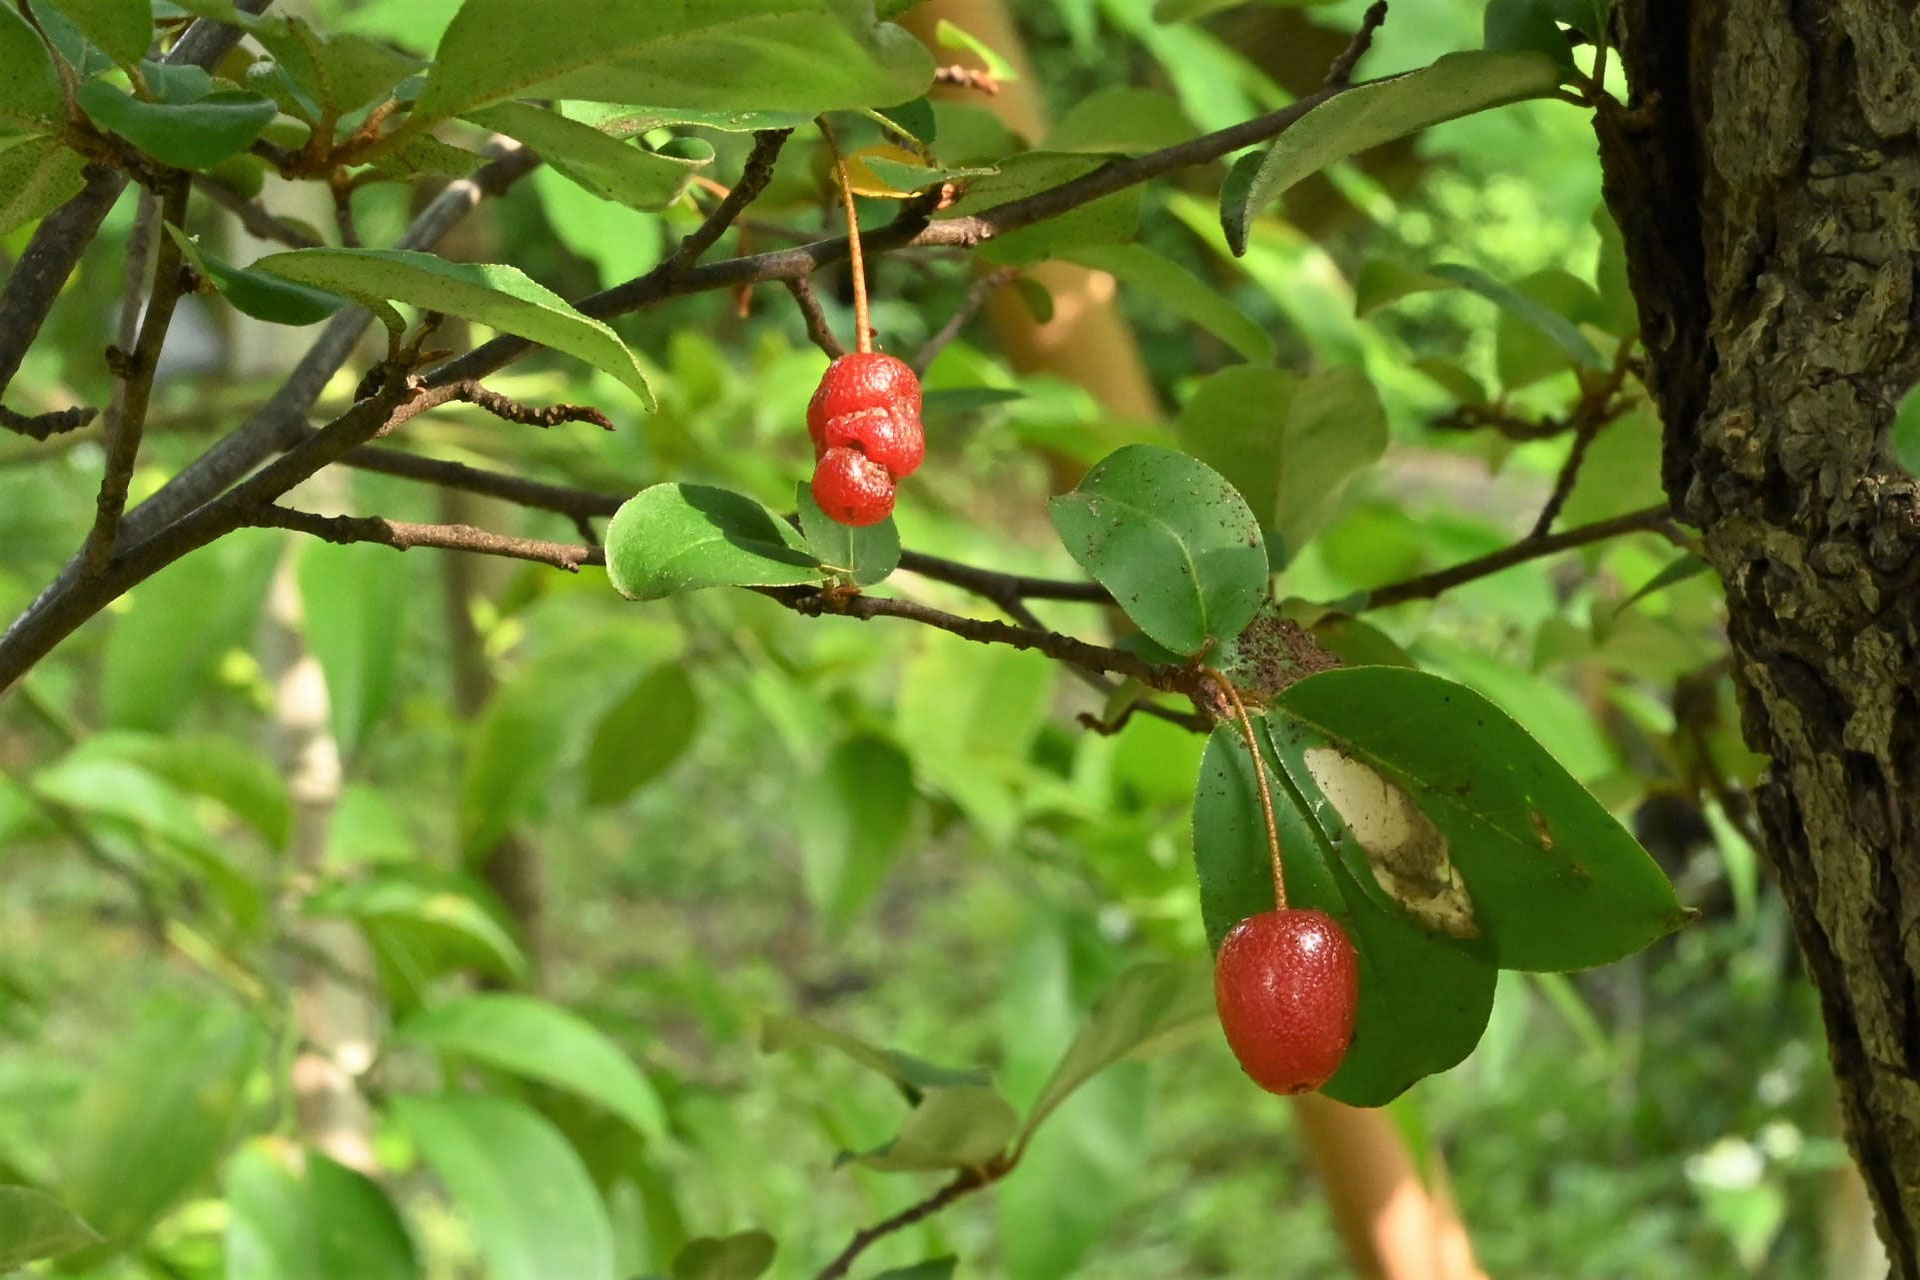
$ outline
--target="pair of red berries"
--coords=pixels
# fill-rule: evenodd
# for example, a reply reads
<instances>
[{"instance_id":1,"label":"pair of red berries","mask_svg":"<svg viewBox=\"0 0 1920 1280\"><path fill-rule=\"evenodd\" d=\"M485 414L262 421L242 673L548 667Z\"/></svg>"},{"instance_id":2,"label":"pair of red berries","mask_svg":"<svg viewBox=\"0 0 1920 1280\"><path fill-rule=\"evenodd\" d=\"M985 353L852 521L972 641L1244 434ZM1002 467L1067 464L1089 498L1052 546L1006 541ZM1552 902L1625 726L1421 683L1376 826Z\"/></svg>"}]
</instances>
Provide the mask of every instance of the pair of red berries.
<instances>
[{"instance_id":1,"label":"pair of red berries","mask_svg":"<svg viewBox=\"0 0 1920 1280\"><path fill-rule=\"evenodd\" d=\"M1216 956L1215 989L1217 1007L1228 1043L1246 1074L1264 1089L1280 1095L1319 1089L1338 1070L1352 1040L1358 999L1358 958L1345 930L1334 918L1318 910L1281 908L1241 920L1225 937Z\"/></svg>"},{"instance_id":2,"label":"pair of red berries","mask_svg":"<svg viewBox=\"0 0 1920 1280\"><path fill-rule=\"evenodd\" d=\"M811 492L827 516L846 526L868 526L885 520L893 511L897 481L920 467L925 450L921 413L922 397L918 378L907 364L892 356L868 351L841 355L830 364L807 409L807 424L817 457Z\"/></svg>"}]
</instances>

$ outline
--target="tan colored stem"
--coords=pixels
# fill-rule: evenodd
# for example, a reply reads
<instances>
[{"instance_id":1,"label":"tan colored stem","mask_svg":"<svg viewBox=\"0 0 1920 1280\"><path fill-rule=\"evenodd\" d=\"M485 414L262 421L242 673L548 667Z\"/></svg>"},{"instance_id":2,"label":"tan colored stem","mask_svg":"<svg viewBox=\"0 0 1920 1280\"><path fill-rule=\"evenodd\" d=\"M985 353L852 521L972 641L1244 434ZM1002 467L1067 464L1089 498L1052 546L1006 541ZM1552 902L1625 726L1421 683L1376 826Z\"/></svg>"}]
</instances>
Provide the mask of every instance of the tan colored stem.
<instances>
[{"instance_id":1,"label":"tan colored stem","mask_svg":"<svg viewBox=\"0 0 1920 1280\"><path fill-rule=\"evenodd\" d=\"M854 300L857 351L865 355L872 352L872 338L863 254L854 198L845 159L825 117L816 122L834 160L837 182L843 203L848 231L849 258Z\"/></svg>"}]
</instances>

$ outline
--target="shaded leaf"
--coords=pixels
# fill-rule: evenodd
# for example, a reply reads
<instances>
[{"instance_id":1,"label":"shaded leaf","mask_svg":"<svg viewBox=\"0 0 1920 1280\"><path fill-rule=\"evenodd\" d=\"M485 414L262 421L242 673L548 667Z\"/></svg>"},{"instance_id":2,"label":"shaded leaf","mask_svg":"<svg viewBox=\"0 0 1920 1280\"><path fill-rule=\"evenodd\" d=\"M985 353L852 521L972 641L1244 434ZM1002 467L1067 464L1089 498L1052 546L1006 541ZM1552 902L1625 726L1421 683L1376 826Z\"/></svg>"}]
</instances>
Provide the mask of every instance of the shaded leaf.
<instances>
[{"instance_id":1,"label":"shaded leaf","mask_svg":"<svg viewBox=\"0 0 1920 1280\"><path fill-rule=\"evenodd\" d=\"M99 1242L102 1238L87 1222L49 1195L27 1186L0 1186L0 1271L9 1271L34 1261L66 1254Z\"/></svg>"},{"instance_id":2,"label":"shaded leaf","mask_svg":"<svg viewBox=\"0 0 1920 1280\"><path fill-rule=\"evenodd\" d=\"M1052 152L1136 155L1172 146L1194 136L1199 131L1186 116L1177 99L1165 93L1131 86L1110 86L1095 91L1069 105L1046 136L1045 149Z\"/></svg>"},{"instance_id":3,"label":"shaded leaf","mask_svg":"<svg viewBox=\"0 0 1920 1280\"><path fill-rule=\"evenodd\" d=\"M988 1076L980 1070L958 1070L940 1067L913 1056L874 1045L809 1019L792 1015L770 1014L764 1019L760 1044L763 1052L781 1052L801 1048L831 1048L892 1082L911 1101L918 1101L927 1090L940 1087L985 1086Z\"/></svg>"},{"instance_id":4,"label":"shaded leaf","mask_svg":"<svg viewBox=\"0 0 1920 1280\"><path fill-rule=\"evenodd\" d=\"M1115 276L1122 284L1139 290L1169 311L1188 320L1215 335L1249 361L1261 364L1272 362L1275 350L1271 338L1218 290L1182 266L1144 246L1133 244L1088 247L1064 254L1065 259Z\"/></svg>"},{"instance_id":5,"label":"shaded leaf","mask_svg":"<svg viewBox=\"0 0 1920 1280\"><path fill-rule=\"evenodd\" d=\"M226 1175L225 1280L414 1280L420 1274L410 1237L393 1203L376 1182L312 1149L299 1147L278 1139L262 1138L248 1143L229 1164Z\"/></svg>"},{"instance_id":6,"label":"shaded leaf","mask_svg":"<svg viewBox=\"0 0 1920 1280\"><path fill-rule=\"evenodd\" d=\"M56 71L42 41L10 5L0 7L0 131L12 133L58 133L65 108Z\"/></svg>"},{"instance_id":7,"label":"shaded leaf","mask_svg":"<svg viewBox=\"0 0 1920 1280\"><path fill-rule=\"evenodd\" d=\"M891 517L872 525L853 527L833 520L822 512L808 482L802 481L796 485L796 501L802 533L816 555L822 569L847 576L857 586L869 586L884 580L898 565L901 552L898 530Z\"/></svg>"},{"instance_id":8,"label":"shaded leaf","mask_svg":"<svg viewBox=\"0 0 1920 1280\"><path fill-rule=\"evenodd\" d=\"M911 824L915 796L912 764L897 746L882 738L862 734L840 743L806 793L808 802L800 815L799 828L804 883L810 901L832 932L842 930L874 896L898 857Z\"/></svg>"},{"instance_id":9,"label":"shaded leaf","mask_svg":"<svg viewBox=\"0 0 1920 1280\"><path fill-rule=\"evenodd\" d=\"M188 102L148 102L136 98L105 80L97 79L83 84L76 93L76 102L97 125L119 135L156 160L173 167L192 170L206 170L245 150L278 113L275 103L260 95L236 90L218 90Z\"/></svg>"},{"instance_id":10,"label":"shaded leaf","mask_svg":"<svg viewBox=\"0 0 1920 1280\"><path fill-rule=\"evenodd\" d=\"M585 762L586 798L593 804L618 803L672 766L685 753L699 730L701 704L696 690L682 665L668 662L643 673L626 697L611 707L596 725Z\"/></svg>"},{"instance_id":11,"label":"shaded leaf","mask_svg":"<svg viewBox=\"0 0 1920 1280\"><path fill-rule=\"evenodd\" d=\"M403 942L444 955L438 967L475 966L500 978L519 979L527 972L527 959L498 908L486 902L483 888L468 879L418 866L385 868L363 879L340 881L322 886L305 901L304 910L310 915L347 917L395 942Z\"/></svg>"},{"instance_id":12,"label":"shaded leaf","mask_svg":"<svg viewBox=\"0 0 1920 1280\"><path fill-rule=\"evenodd\" d=\"M34 137L0 151L0 234L42 217L78 193L84 185L85 158L54 138Z\"/></svg>"},{"instance_id":13,"label":"shaded leaf","mask_svg":"<svg viewBox=\"0 0 1920 1280\"><path fill-rule=\"evenodd\" d=\"M717 1238L705 1237L689 1241L675 1257L672 1266L672 1280L754 1280L770 1267L776 1251L776 1243L770 1235L761 1231L750 1231Z\"/></svg>"},{"instance_id":14,"label":"shaded leaf","mask_svg":"<svg viewBox=\"0 0 1920 1280\"><path fill-rule=\"evenodd\" d=\"M658 211L678 200L698 170L712 159L712 149L702 144L694 158L683 158L654 152L552 111L521 103L504 103L466 114L471 122L514 138L536 149L544 162L571 181L595 195L641 211Z\"/></svg>"},{"instance_id":15,"label":"shaded leaf","mask_svg":"<svg viewBox=\"0 0 1920 1280\"><path fill-rule=\"evenodd\" d=\"M267 322L301 327L323 320L346 304L340 296L237 267L202 249L179 229L164 223L167 234L180 246L189 265L211 282L236 310Z\"/></svg>"},{"instance_id":16,"label":"shaded leaf","mask_svg":"<svg viewBox=\"0 0 1920 1280\"><path fill-rule=\"evenodd\" d=\"M297 575L305 637L324 673L333 731L345 755L359 751L387 708L397 677L402 629L410 592L406 563L387 548L371 545L339 545L313 539L300 547Z\"/></svg>"},{"instance_id":17,"label":"shaded leaf","mask_svg":"<svg viewBox=\"0 0 1920 1280\"><path fill-rule=\"evenodd\" d=\"M111 56L121 66L132 66L144 58L153 39L153 17L148 0L45 0L51 7L64 15L87 40Z\"/></svg>"},{"instance_id":18,"label":"shaded leaf","mask_svg":"<svg viewBox=\"0 0 1920 1280\"><path fill-rule=\"evenodd\" d=\"M615 588L630 599L648 600L699 589L728 585L794 585L820 582L819 561L803 537L785 521L745 495L704 485L668 483L651 486L622 505L607 527L605 541L609 576Z\"/></svg>"},{"instance_id":19,"label":"shaded leaf","mask_svg":"<svg viewBox=\"0 0 1920 1280\"><path fill-rule=\"evenodd\" d=\"M889 1172L917 1172L980 1167L1004 1153L1019 1122L1012 1106L990 1088L976 1085L932 1086L905 1119L898 1137L879 1149L856 1156L855 1162L866 1167Z\"/></svg>"}]
</instances>

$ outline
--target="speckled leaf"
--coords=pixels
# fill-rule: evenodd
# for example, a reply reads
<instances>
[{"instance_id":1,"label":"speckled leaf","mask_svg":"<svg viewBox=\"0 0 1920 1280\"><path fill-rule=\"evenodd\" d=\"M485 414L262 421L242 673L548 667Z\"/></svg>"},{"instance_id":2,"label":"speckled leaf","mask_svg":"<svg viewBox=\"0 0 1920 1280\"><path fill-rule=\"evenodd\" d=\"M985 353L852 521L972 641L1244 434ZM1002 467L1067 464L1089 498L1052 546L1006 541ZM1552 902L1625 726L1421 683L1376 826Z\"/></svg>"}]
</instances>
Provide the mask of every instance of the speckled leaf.
<instances>
[{"instance_id":1,"label":"speckled leaf","mask_svg":"<svg viewBox=\"0 0 1920 1280\"><path fill-rule=\"evenodd\" d=\"M82 189L85 158L51 137L34 137L0 151L0 234L42 217Z\"/></svg>"},{"instance_id":2,"label":"speckled leaf","mask_svg":"<svg viewBox=\"0 0 1920 1280\"><path fill-rule=\"evenodd\" d=\"M1550 754L1503 712L1473 690L1416 670L1378 665L1325 672L1294 685L1275 703L1273 737L1292 786L1306 800L1314 823L1372 899L1385 908L1414 900L1428 926L1486 951L1503 968L1564 971L1609 963L1648 945L1689 920L1662 872L1640 845Z\"/></svg>"},{"instance_id":3,"label":"speckled leaf","mask_svg":"<svg viewBox=\"0 0 1920 1280\"><path fill-rule=\"evenodd\" d=\"M166 165L192 170L206 170L245 150L279 111L267 97L242 91L220 90L189 102L150 102L137 99L103 79L82 84L75 101L96 124L123 137L146 154Z\"/></svg>"},{"instance_id":4,"label":"speckled leaf","mask_svg":"<svg viewBox=\"0 0 1920 1280\"><path fill-rule=\"evenodd\" d=\"M1238 492L1216 471L1188 455L1153 445L1125 445L1093 467L1077 488L1050 501L1050 513L1063 542L1078 562L1113 593L1122 610L1153 640L1179 654L1192 654L1239 633L1267 598L1268 564L1259 521Z\"/></svg>"},{"instance_id":5,"label":"speckled leaf","mask_svg":"<svg viewBox=\"0 0 1920 1280\"><path fill-rule=\"evenodd\" d=\"M656 599L689 591L725 585L794 585L820 582L819 558L793 526L747 496L710 486L666 482L642 491L623 505L609 523L605 539L609 576L616 589L633 600Z\"/></svg>"},{"instance_id":6,"label":"speckled leaf","mask_svg":"<svg viewBox=\"0 0 1920 1280\"><path fill-rule=\"evenodd\" d=\"M854 584L863 587L880 582L890 575L900 562L901 548L898 530L891 517L873 525L855 527L842 524L826 516L813 496L810 485L803 481L796 486L796 501L803 534L817 555L822 568L849 577Z\"/></svg>"},{"instance_id":7,"label":"speckled leaf","mask_svg":"<svg viewBox=\"0 0 1920 1280\"><path fill-rule=\"evenodd\" d=\"M698 169L712 159L712 149L703 144L691 158L664 155L620 139L558 113L522 103L505 103L466 114L466 119L535 147L544 161L569 180L597 196L644 212L664 209L680 197Z\"/></svg>"},{"instance_id":8,"label":"speckled leaf","mask_svg":"<svg viewBox=\"0 0 1920 1280\"><path fill-rule=\"evenodd\" d=\"M1354 1040L1340 1069L1321 1091L1354 1106L1382 1106L1425 1076L1457 1065L1477 1044L1491 1009L1497 969L1464 947L1421 930L1401 913L1384 910L1363 892L1303 813L1299 800L1286 785L1269 742L1263 742L1284 858L1289 906L1323 910L1341 922L1355 946L1360 961L1360 998ZM1224 725L1215 730L1203 759L1195 796L1194 845L1204 927L1214 949L1237 921L1274 908L1275 898L1267 838L1248 751L1236 727ZM1267 738L1265 720L1255 719L1260 738Z\"/></svg>"},{"instance_id":9,"label":"speckled leaf","mask_svg":"<svg viewBox=\"0 0 1920 1280\"><path fill-rule=\"evenodd\" d=\"M0 133L57 133L64 109L59 81L45 45L10 5L0 7Z\"/></svg>"},{"instance_id":10,"label":"speckled leaf","mask_svg":"<svg viewBox=\"0 0 1920 1280\"><path fill-rule=\"evenodd\" d=\"M149 0L50 0L51 7L65 15L86 39L103 50L122 66L135 64L144 57L153 38L153 20Z\"/></svg>"}]
</instances>

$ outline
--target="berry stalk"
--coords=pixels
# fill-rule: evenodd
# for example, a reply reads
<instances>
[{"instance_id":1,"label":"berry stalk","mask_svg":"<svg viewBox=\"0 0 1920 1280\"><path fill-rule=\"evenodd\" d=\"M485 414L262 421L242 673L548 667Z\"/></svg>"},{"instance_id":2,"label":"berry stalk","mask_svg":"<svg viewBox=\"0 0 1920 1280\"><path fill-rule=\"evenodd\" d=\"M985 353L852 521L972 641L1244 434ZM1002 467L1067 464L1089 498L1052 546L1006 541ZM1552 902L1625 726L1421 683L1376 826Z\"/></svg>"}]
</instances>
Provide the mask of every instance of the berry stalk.
<instances>
[{"instance_id":1,"label":"berry stalk","mask_svg":"<svg viewBox=\"0 0 1920 1280\"><path fill-rule=\"evenodd\" d=\"M1249 714L1235 686L1219 672L1209 671L1233 708L1245 742L1251 757L1268 840L1277 910L1287 910L1287 904L1281 845L1263 755Z\"/></svg>"},{"instance_id":2,"label":"berry stalk","mask_svg":"<svg viewBox=\"0 0 1920 1280\"><path fill-rule=\"evenodd\" d=\"M856 350L861 353L872 353L872 341L862 246L854 198L844 157L825 118L821 116L815 120L834 161L837 181L845 212L849 242L850 266L854 296L856 335Z\"/></svg>"}]
</instances>

